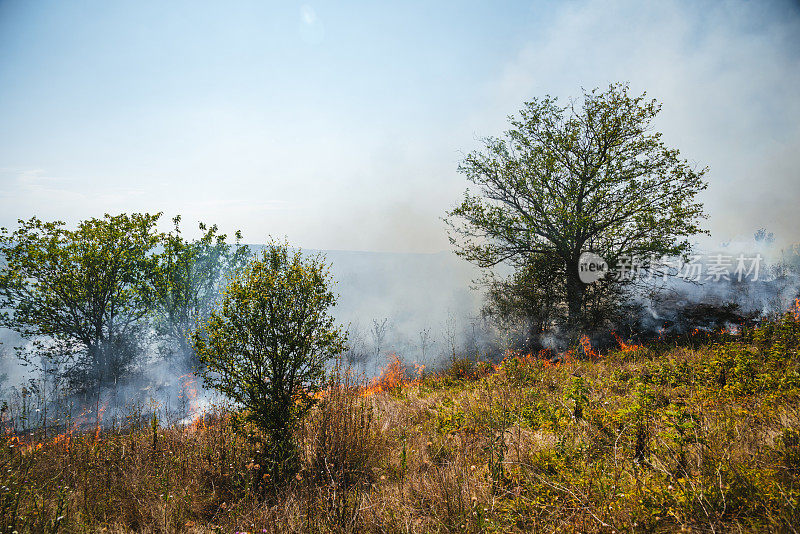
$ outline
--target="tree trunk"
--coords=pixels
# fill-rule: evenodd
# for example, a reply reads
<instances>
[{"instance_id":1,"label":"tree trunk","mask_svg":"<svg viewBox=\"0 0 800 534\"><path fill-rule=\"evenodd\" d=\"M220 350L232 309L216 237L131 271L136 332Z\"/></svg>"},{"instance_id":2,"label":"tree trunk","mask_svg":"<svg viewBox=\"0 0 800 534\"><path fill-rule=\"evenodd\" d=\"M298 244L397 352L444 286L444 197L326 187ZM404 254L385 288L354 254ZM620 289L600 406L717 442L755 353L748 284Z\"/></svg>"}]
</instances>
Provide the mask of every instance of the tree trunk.
<instances>
[{"instance_id":1,"label":"tree trunk","mask_svg":"<svg viewBox=\"0 0 800 534\"><path fill-rule=\"evenodd\" d=\"M582 321L585 287L584 283L579 279L579 268L577 260L567 265L567 296L568 318L568 325L572 328L581 326Z\"/></svg>"}]
</instances>

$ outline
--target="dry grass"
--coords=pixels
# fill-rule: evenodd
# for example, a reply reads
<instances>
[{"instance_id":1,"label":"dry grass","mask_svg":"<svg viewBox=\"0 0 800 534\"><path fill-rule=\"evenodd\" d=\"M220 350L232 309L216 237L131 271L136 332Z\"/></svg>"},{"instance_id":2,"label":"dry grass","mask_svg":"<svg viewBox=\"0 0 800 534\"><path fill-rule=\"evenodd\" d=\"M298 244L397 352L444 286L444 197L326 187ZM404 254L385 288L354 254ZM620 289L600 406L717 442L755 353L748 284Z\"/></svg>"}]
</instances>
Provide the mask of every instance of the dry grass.
<instances>
[{"instance_id":1,"label":"dry grass","mask_svg":"<svg viewBox=\"0 0 800 534\"><path fill-rule=\"evenodd\" d=\"M0 453L0 528L20 532L549 532L798 531L800 491L800 323L789 314L783 320L737 338L698 348L641 347L608 355L596 362L571 360L555 367L532 358L510 358L493 372L461 362L457 370L405 381L387 380L392 386L365 396L365 386L346 373L339 373L313 412L296 430L302 452L302 470L293 482L271 498L265 498L257 464L259 452L245 434L235 432L227 411L208 413L204 421L189 427L152 428L142 414L126 427L96 435L90 432L41 444L17 443L9 435Z\"/></svg>"}]
</instances>

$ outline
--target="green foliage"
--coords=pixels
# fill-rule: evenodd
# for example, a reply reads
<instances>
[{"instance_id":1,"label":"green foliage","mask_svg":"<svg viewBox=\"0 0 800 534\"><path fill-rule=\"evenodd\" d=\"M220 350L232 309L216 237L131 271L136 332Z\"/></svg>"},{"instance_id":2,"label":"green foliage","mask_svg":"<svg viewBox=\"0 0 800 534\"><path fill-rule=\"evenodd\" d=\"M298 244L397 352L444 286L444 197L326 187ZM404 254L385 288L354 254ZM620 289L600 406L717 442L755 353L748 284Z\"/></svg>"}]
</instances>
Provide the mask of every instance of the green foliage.
<instances>
[{"instance_id":1,"label":"green foliage","mask_svg":"<svg viewBox=\"0 0 800 534\"><path fill-rule=\"evenodd\" d=\"M10 309L0 316L0 326L15 330L32 342L33 353L21 351L19 355L30 362L34 356L42 356L67 365L66 372L77 388L89 388L123 377L138 354L136 342L141 319L148 313L153 297L156 263L153 252L160 238L154 227L161 214L106 215L102 218L83 220L74 231L67 229L62 221L44 222L35 217L27 221L19 220L19 228L13 232L0 228L0 254L5 258L6 268L0 272L0 308Z\"/></svg>"},{"instance_id":2,"label":"green foliage","mask_svg":"<svg viewBox=\"0 0 800 534\"><path fill-rule=\"evenodd\" d=\"M703 366L702 375L709 386L719 388L725 393L736 396L751 395L760 391L773 392L778 391L787 392L800 390L800 321L790 312L779 318L744 334L742 338L716 344L712 348L712 356Z\"/></svg>"},{"instance_id":3,"label":"green foliage","mask_svg":"<svg viewBox=\"0 0 800 534\"><path fill-rule=\"evenodd\" d=\"M330 278L328 269L320 257L304 258L300 251L290 252L287 244L272 242L262 254L251 260L241 272L230 280L224 292L220 306L210 314L208 321L193 332L191 337L194 350L204 367L200 372L206 385L221 392L242 406L244 418L268 436L266 459L274 481L281 481L295 470L296 453L291 433L292 425L309 410L322 383L325 362L345 350L346 337L328 313L328 309L335 304L335 297L329 288Z\"/></svg>"},{"instance_id":4,"label":"green foliage","mask_svg":"<svg viewBox=\"0 0 800 534\"><path fill-rule=\"evenodd\" d=\"M528 257L526 263L507 278L497 276L493 273L486 273L483 281L487 287L486 304L483 309L483 314L495 320L503 331L513 332L520 324L525 328L521 335L529 343L522 343L520 348L526 351L533 351L537 349L530 341L538 340L540 335L545 332L552 322L563 318L563 311L559 304L560 296L564 294L564 273L553 265L552 258L542 254L533 254Z\"/></svg>"},{"instance_id":5,"label":"green foliage","mask_svg":"<svg viewBox=\"0 0 800 534\"><path fill-rule=\"evenodd\" d=\"M638 383L633 400L629 405L621 409L618 413L622 425L627 425L632 429L633 435L632 446L634 459L639 463L645 463L649 458L653 427L656 417L656 410L668 401L649 385L644 383Z\"/></svg>"},{"instance_id":6,"label":"green foliage","mask_svg":"<svg viewBox=\"0 0 800 534\"><path fill-rule=\"evenodd\" d=\"M227 411L210 413L190 426L161 426L140 409L127 425L98 434L76 432L43 439L44 429L18 436L0 431L0 530L27 532L153 531L286 532L525 532L564 530L592 533L625 532L792 532L800 522L800 432L798 428L798 391L788 385L798 363L792 336L798 324L761 325L744 335L694 349L647 350L635 361L565 361L537 367L536 379L519 382L501 369L479 380L454 380L454 387L423 388L418 381L402 385L403 394L366 389L336 368L314 408L292 426L301 451L299 473L263 503L262 443L235 430L247 428ZM747 394L718 384L719 361L727 362L730 380L738 382L737 360L748 359L754 386ZM577 404L584 406L579 420L573 418ZM791 315L779 320L800 322Z\"/></svg>"},{"instance_id":7,"label":"green foliage","mask_svg":"<svg viewBox=\"0 0 800 534\"><path fill-rule=\"evenodd\" d=\"M800 475L800 429L787 427L783 429L781 435L775 439L781 455L781 459L789 475Z\"/></svg>"},{"instance_id":8,"label":"green foliage","mask_svg":"<svg viewBox=\"0 0 800 534\"><path fill-rule=\"evenodd\" d=\"M757 385L756 377L757 355L747 347L736 343L725 343L713 347L713 357L708 363L706 370L713 382L722 389L735 394L742 395L753 393Z\"/></svg>"},{"instance_id":9,"label":"green foliage","mask_svg":"<svg viewBox=\"0 0 800 534\"><path fill-rule=\"evenodd\" d=\"M524 425L531 429L548 429L557 428L562 415L560 407L544 396L531 394L530 398L521 406L518 415L518 424Z\"/></svg>"},{"instance_id":10,"label":"green foliage","mask_svg":"<svg viewBox=\"0 0 800 534\"><path fill-rule=\"evenodd\" d=\"M198 240L190 241L183 237L180 228L181 217L177 216L173 219L174 229L162 238L163 250L157 257L159 275L156 280L155 295L156 329L166 340L166 351L170 354L176 353L184 357L191 355L188 336L196 325L207 320L213 305L220 295L221 285L227 277L241 268L249 257L249 247L239 245L241 233L237 231L235 237L235 245L226 243L227 235L219 233L217 225L198 224L202 235Z\"/></svg>"},{"instance_id":11,"label":"green foliage","mask_svg":"<svg viewBox=\"0 0 800 534\"><path fill-rule=\"evenodd\" d=\"M458 168L481 191L478 195L467 190L461 203L448 213L452 241L459 255L487 270L502 262L509 262L519 271L511 286L523 286L517 295L497 300L498 305L523 306L529 313L566 314L571 325L593 313L592 307L606 308L618 300L620 287L609 279L588 288L578 278L578 261L582 252L591 250L603 256L613 267L622 256L638 256L646 263L653 256L686 254L690 247L688 237L701 231L698 221L704 214L695 196L706 187L703 177L705 170L695 171L675 149L668 148L650 127L661 106L654 100L630 95L627 84L613 84L607 90L584 93L582 100L563 106L549 96L526 103L503 138L486 138L483 150L470 153ZM557 274L555 280L537 274L543 271Z\"/></svg>"},{"instance_id":12,"label":"green foliage","mask_svg":"<svg viewBox=\"0 0 800 534\"><path fill-rule=\"evenodd\" d=\"M489 470L492 482L492 491L495 493L499 491L502 486L506 483L506 472L504 464L507 448L504 437L505 426L503 426L499 432L493 432L489 437Z\"/></svg>"},{"instance_id":13,"label":"green foliage","mask_svg":"<svg viewBox=\"0 0 800 534\"><path fill-rule=\"evenodd\" d=\"M17 331L30 342L31 350L18 349L19 356L33 364L41 356L48 358L47 369L62 372L76 389L85 390L121 379L139 363L145 338L155 331L167 353L191 354L187 336L196 323L205 320L219 295L222 279L243 266L249 253L248 247L238 245L241 235L237 232L235 245L228 244L216 226L199 225L203 236L191 242L181 235L179 215L174 218L174 230L166 235L157 232L155 226L161 214L124 214L83 221L72 231L59 221L45 222L35 218L20 222L16 231L0 230L0 253L6 264L0 275L0 308L8 309L0 317L0 325Z\"/></svg>"},{"instance_id":14,"label":"green foliage","mask_svg":"<svg viewBox=\"0 0 800 534\"><path fill-rule=\"evenodd\" d=\"M505 358L502 363L502 372L514 383L520 385L530 384L539 379L544 368L545 364L543 360L535 359L531 357L513 354Z\"/></svg>"},{"instance_id":15,"label":"green foliage","mask_svg":"<svg viewBox=\"0 0 800 534\"><path fill-rule=\"evenodd\" d=\"M437 430L443 434L447 434L455 432L464 427L465 423L465 414L463 410L456 407L450 398L444 398L440 407L436 413L435 425Z\"/></svg>"},{"instance_id":16,"label":"green foliage","mask_svg":"<svg viewBox=\"0 0 800 534\"><path fill-rule=\"evenodd\" d=\"M657 363L650 378L653 383L673 387L677 387L683 385L690 385L694 382L695 376L695 371L685 359L666 358Z\"/></svg>"},{"instance_id":17,"label":"green foliage","mask_svg":"<svg viewBox=\"0 0 800 534\"><path fill-rule=\"evenodd\" d=\"M488 370L486 362L480 362L467 358L453 358L447 371L448 376L455 380L475 380L487 374Z\"/></svg>"},{"instance_id":18,"label":"green foliage","mask_svg":"<svg viewBox=\"0 0 800 534\"><path fill-rule=\"evenodd\" d=\"M590 387L585 378L578 376L571 376L569 385L565 388L564 397L565 401L571 401L574 403L573 414L574 419L579 420L583 418L583 411L589 401L589 393Z\"/></svg>"}]
</instances>

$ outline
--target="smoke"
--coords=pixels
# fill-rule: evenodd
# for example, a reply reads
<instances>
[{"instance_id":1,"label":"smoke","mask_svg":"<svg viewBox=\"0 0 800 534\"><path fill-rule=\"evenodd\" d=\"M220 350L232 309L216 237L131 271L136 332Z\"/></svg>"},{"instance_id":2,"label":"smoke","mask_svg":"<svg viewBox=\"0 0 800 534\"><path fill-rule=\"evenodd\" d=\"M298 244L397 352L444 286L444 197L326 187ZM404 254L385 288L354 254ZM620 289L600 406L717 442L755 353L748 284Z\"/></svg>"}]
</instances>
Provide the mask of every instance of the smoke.
<instances>
[{"instance_id":1,"label":"smoke","mask_svg":"<svg viewBox=\"0 0 800 534\"><path fill-rule=\"evenodd\" d=\"M478 275L477 270L451 253L427 254L322 251L331 267L335 293L340 294L337 306L331 310L338 322L348 330L350 349L343 360L367 376L376 376L395 354L409 366L416 363L430 369L449 363L452 358L475 357L497 360L515 341L513 332L501 332L480 316L482 293L469 288ZM634 293L628 304L633 313L614 327L625 336L645 339L665 335L683 335L694 329L713 331L763 319L788 308L800 290L800 255L782 248L764 231L758 241L752 238L724 243L714 249L698 249L696 262L704 274L695 282L675 278L653 281ZM143 349L126 377L97 391L80 395L70 394L65 383L46 371L47 361L24 367L17 361L13 347L24 342L15 333L0 331L1 373L6 375L1 394L13 406L11 418L23 427L32 425L47 413L49 421L72 421L91 429L92 425L147 424L146 418L155 414L161 424L187 424L211 406L225 400L206 389L194 375L190 359L180 357L166 358L153 331L134 341ZM706 278L712 263L720 256L731 258L731 271L738 255L763 258L757 280L751 280L753 273L740 282L734 274L717 280ZM557 350L565 348L566 338L555 329L539 339L542 346ZM607 334L606 345L615 341ZM21 413L24 405L32 413ZM321 251L306 250L309 256ZM593 339L593 343L602 344L603 339Z\"/></svg>"},{"instance_id":2,"label":"smoke","mask_svg":"<svg viewBox=\"0 0 800 534\"><path fill-rule=\"evenodd\" d=\"M337 321L348 330L351 350L347 357L355 366L369 376L378 374L393 353L409 364L416 363L430 367L451 357L453 352L475 352L485 348L485 328L480 318L481 292L471 289L472 281L478 278L478 270L449 252L429 254L307 250L307 254L323 253L331 268L335 291L339 296L337 306L331 310Z\"/></svg>"},{"instance_id":3,"label":"smoke","mask_svg":"<svg viewBox=\"0 0 800 534\"><path fill-rule=\"evenodd\" d=\"M78 179L68 167L0 168L4 189L0 197L7 225L17 216L35 211L46 218L77 218L89 210L130 210L132 204L159 207L227 221L256 234L258 230L285 231L317 246L401 250L438 250L446 240L438 219L466 186L456 169L461 151L478 145L474 137L497 134L507 127L506 116L517 111L524 101L547 93L565 98L585 89L625 80L664 103L656 128L694 164L710 167L710 187L705 197L713 240L728 240L724 247L702 242L705 268L713 255L764 254L763 279L742 284L731 280L667 281L656 296L644 290L633 296L630 331L653 336L663 329L678 333L697 327L714 329L738 319L763 318L787 308L798 291L797 268L788 244L797 241L800 151L800 102L795 93L800 81L800 19L796 5L786 2L753 3L736 0L719 4L670 1L655 3L586 0L560 4L541 14L541 29L496 57L474 64L495 65L481 84L458 80L433 92L447 97L406 107L358 101L352 111L395 109L389 116L375 112L363 123L346 122L349 108L327 116L308 104L275 114L244 107L243 118L210 106L181 112L169 123L161 109L132 124L142 131L163 131L167 137L152 136L154 146L116 142L113 134L69 136L84 142L66 152L85 155L72 163L86 178ZM407 361L433 366L456 355L495 355L507 342L479 317L481 294L468 288L479 273L450 253L418 254L327 251L341 300L332 313L350 331L350 361L368 375L375 375L392 352ZM164 361L156 343L142 338L143 351L127 379L97 394L93 416L105 405L104 420L123 420L131 404L186 422L195 409L219 400L190 380L192 368L186 360ZM9 399L42 394L44 408L61 385L40 372L46 365L22 367L12 349L23 341L12 332L0 331L0 397ZM99 142L107 138L114 148L136 146L142 152L114 153L114 166L93 167ZM774 244L736 237L764 224L778 234ZM151 174L142 175L142 153L169 153ZM303 6L302 21L320 39L321 19ZM564 346L557 332L542 337L544 346ZM89 405L89 398L63 398L65 404ZM71 154L56 153L52 161L70 161ZM264 168L282 179L264 180ZM234 177L221 188L219 176ZM264 138L274 138L266 152ZM162 177L184 175L173 182ZM117 121L130 131L131 122Z\"/></svg>"},{"instance_id":4,"label":"smoke","mask_svg":"<svg viewBox=\"0 0 800 534\"><path fill-rule=\"evenodd\" d=\"M666 145L680 149L682 156L700 167L709 166L709 188L702 197L709 214L708 226L713 239L704 244L708 247L764 225L776 232L778 241L785 246L799 240L800 216L796 206L800 193L800 180L796 179L800 153L800 102L795 89L800 83L800 11L796 2L768 1L689 2L669 1L650 3L622 0L611 1L588 0L560 4L558 9L547 12L547 28L531 38L506 64L502 75L492 83L490 94L493 105L475 114L473 120L477 132L494 135L506 128L504 117L518 110L522 102L547 93L565 100L579 95L580 88L606 87L610 82L630 81L632 90L659 100L664 106L653 127L663 133Z\"/></svg>"},{"instance_id":5,"label":"smoke","mask_svg":"<svg viewBox=\"0 0 800 534\"><path fill-rule=\"evenodd\" d=\"M330 311L349 334L350 349L343 359L367 377L377 375L395 354L409 365L416 363L431 368L457 355L484 353L492 347L491 331L479 316L481 294L469 287L478 274L474 268L451 253L419 254L304 250L305 255L323 254L331 268L334 290L339 296L337 305ZM179 352L164 350L163 341L151 325L145 323L125 345L139 348L132 367L115 382L80 394L71 393L68 382L62 378L66 366L55 367L49 360L34 358L31 365L21 366L13 347L27 343L11 331L0 332L2 356L0 372L8 374L1 398L11 400L18 409L23 404L39 406L40 414L63 412L61 419L81 415L87 428L101 420L103 425L119 425L130 419L133 413L154 413L162 423L175 422L187 423L212 404L225 400L205 389L195 376L191 358ZM32 424L34 420L14 409L19 424ZM258 253L261 245L250 245L251 252Z\"/></svg>"},{"instance_id":6,"label":"smoke","mask_svg":"<svg viewBox=\"0 0 800 534\"><path fill-rule=\"evenodd\" d=\"M755 233L755 239L724 242L714 249L696 248L690 266L683 265L680 274L641 284L633 294L629 304L637 313L629 316L620 327L642 339L668 335L678 336L697 331L713 332L722 329L737 331L740 326L749 325L780 315L790 308L800 293L800 256L795 249L780 249L771 233L761 230Z\"/></svg>"}]
</instances>

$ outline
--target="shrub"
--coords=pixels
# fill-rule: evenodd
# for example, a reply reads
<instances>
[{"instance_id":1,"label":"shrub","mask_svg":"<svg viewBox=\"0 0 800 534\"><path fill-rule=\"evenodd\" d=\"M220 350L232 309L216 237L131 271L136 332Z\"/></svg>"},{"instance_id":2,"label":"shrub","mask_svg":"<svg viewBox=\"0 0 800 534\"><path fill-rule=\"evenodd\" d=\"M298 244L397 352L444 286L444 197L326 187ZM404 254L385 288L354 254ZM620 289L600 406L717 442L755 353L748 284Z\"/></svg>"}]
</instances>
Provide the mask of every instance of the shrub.
<instances>
[{"instance_id":1,"label":"shrub","mask_svg":"<svg viewBox=\"0 0 800 534\"><path fill-rule=\"evenodd\" d=\"M276 482L285 480L297 471L297 452L292 433L292 425L310 409L322 383L325 362L345 350L345 336L326 310L335 304L335 296L329 289L329 271L319 256L305 259L299 250L290 254L288 245L271 242L259 258L253 259L239 275L231 279L223 294L221 306L211 313L209 320L192 334L193 348L204 367L200 372L206 385L221 392L243 407L242 418L258 428L266 437L262 466Z\"/></svg>"},{"instance_id":2,"label":"shrub","mask_svg":"<svg viewBox=\"0 0 800 534\"><path fill-rule=\"evenodd\" d=\"M574 401L573 418L578 420L583 418L583 411L589 401L590 386L584 377L572 376L569 385L565 388L564 399L566 401Z\"/></svg>"}]
</instances>

